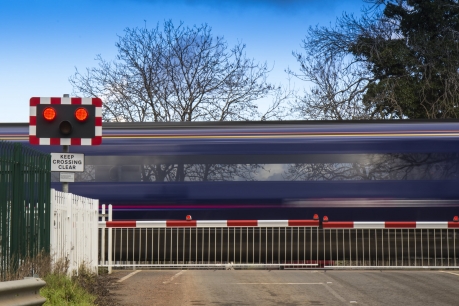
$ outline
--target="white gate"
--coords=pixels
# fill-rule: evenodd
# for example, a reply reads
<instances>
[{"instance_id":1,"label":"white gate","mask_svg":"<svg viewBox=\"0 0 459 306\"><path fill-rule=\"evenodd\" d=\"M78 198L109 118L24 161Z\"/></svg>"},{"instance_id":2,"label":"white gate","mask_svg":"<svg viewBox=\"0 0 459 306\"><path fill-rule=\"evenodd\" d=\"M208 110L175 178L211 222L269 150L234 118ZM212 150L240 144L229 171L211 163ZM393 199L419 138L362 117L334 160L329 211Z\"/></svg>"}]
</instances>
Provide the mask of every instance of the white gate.
<instances>
[{"instance_id":1,"label":"white gate","mask_svg":"<svg viewBox=\"0 0 459 306\"><path fill-rule=\"evenodd\" d=\"M433 222L321 222L317 219L311 220L206 220L140 221L112 221L111 205L109 207L109 220L105 222L105 216L99 224L101 238L100 253L100 266L108 266L109 272L112 267L188 268L278 268L282 269L317 268L338 269L373 268L408 269L406 268L459 269L459 218L454 217L455 221ZM106 205L102 205L103 212Z\"/></svg>"},{"instance_id":2,"label":"white gate","mask_svg":"<svg viewBox=\"0 0 459 306\"><path fill-rule=\"evenodd\" d=\"M375 267L379 269L386 268L393 269L399 267L405 269L409 268L450 269L459 269L459 221L455 221L433 222L323 222L322 239L323 243L323 255L329 262L328 268L361 268L365 269Z\"/></svg>"},{"instance_id":3,"label":"white gate","mask_svg":"<svg viewBox=\"0 0 459 306\"><path fill-rule=\"evenodd\" d=\"M84 264L93 271L97 273L98 259L98 200L86 198L69 193L65 193L51 189L51 254L54 260L65 259L69 259L69 273L77 272L80 265Z\"/></svg>"}]
</instances>

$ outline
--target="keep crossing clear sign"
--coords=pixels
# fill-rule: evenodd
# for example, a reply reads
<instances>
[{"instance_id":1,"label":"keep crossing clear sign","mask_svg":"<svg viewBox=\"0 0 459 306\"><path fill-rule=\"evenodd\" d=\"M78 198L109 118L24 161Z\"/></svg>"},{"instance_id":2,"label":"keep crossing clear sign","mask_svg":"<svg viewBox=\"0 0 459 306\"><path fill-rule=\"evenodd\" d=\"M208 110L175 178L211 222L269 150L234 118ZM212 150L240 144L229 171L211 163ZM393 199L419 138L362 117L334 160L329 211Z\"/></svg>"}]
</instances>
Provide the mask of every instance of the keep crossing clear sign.
<instances>
[{"instance_id":1,"label":"keep crossing clear sign","mask_svg":"<svg viewBox=\"0 0 459 306\"><path fill-rule=\"evenodd\" d=\"M51 153L51 171L56 172L84 172L84 154L76 153Z\"/></svg>"}]
</instances>

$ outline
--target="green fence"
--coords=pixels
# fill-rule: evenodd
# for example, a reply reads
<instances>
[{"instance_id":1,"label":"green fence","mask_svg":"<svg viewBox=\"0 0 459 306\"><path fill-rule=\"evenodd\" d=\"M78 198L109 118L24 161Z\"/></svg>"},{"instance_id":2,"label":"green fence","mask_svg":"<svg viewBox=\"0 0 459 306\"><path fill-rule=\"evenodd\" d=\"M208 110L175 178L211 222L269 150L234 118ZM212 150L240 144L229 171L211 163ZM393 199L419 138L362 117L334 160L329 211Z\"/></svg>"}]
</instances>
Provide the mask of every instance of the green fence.
<instances>
[{"instance_id":1,"label":"green fence","mask_svg":"<svg viewBox=\"0 0 459 306\"><path fill-rule=\"evenodd\" d=\"M22 260L33 257L42 251L49 252L50 244L50 155L39 152L22 144L0 141L0 241L1 245L0 254L0 280L5 278L5 271L11 269L16 270Z\"/></svg>"}]
</instances>

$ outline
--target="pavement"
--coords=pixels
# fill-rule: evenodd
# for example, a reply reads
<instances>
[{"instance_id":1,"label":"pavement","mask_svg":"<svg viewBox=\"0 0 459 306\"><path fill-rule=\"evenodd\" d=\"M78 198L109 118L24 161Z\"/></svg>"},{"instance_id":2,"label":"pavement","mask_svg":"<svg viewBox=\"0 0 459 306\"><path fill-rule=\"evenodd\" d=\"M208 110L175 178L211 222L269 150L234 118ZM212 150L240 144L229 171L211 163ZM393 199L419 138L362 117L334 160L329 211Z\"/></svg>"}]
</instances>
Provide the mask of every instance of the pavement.
<instances>
[{"instance_id":1,"label":"pavement","mask_svg":"<svg viewBox=\"0 0 459 306\"><path fill-rule=\"evenodd\" d=\"M353 304L362 305L443 305L447 306L458 305L459 271L442 271L432 270L410 271L372 271L298 270L136 270L118 270L112 275L117 278L118 285L113 293L120 305L188 305L192 306L205 305L345 305Z\"/></svg>"}]
</instances>

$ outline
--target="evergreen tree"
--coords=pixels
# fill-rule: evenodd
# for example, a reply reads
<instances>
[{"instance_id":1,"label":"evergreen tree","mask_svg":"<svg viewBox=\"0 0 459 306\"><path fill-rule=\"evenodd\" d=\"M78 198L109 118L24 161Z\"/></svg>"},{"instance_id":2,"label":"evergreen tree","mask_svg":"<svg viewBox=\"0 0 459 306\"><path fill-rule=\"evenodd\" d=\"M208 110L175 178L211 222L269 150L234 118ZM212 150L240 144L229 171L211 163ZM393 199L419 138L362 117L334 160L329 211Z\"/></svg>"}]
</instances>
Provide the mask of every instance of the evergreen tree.
<instances>
[{"instance_id":1,"label":"evergreen tree","mask_svg":"<svg viewBox=\"0 0 459 306\"><path fill-rule=\"evenodd\" d=\"M310 93L299 99L302 112L306 114L320 114L326 119L332 109L336 118L352 119L365 118L459 118L459 5L457 0L366 0L374 5L363 9L363 14L359 19L345 13L337 22L334 28L320 27L310 28L304 42L305 55L294 53L301 66L300 70L303 74L293 74L301 78L315 83ZM330 67L344 67L341 74L329 74ZM322 84L337 84L325 88ZM351 110L351 115L347 114Z\"/></svg>"}]
</instances>

